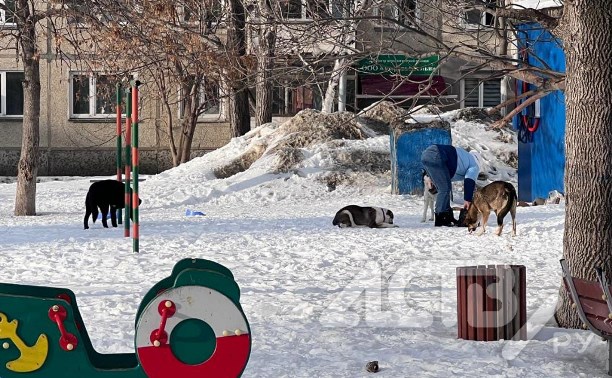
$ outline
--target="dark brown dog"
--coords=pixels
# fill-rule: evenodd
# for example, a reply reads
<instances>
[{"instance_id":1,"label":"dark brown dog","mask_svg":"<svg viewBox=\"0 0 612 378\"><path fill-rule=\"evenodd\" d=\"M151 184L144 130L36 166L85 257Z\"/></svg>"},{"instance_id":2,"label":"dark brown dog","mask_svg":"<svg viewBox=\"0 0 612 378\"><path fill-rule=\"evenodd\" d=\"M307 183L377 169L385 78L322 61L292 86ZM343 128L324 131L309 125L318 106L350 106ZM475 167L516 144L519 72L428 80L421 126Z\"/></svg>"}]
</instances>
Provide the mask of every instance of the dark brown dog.
<instances>
[{"instance_id":1,"label":"dark brown dog","mask_svg":"<svg viewBox=\"0 0 612 378\"><path fill-rule=\"evenodd\" d=\"M516 191L513 185L507 182L501 181L495 181L476 191L473 198L473 201L468 210L465 218L465 222L470 233L476 230L480 218L481 229L476 235L482 235L485 231L486 224L491 210L496 213L498 227L495 234L499 236L503 229L503 223L504 217L510 212L512 219L512 236L516 236L516 216L517 196Z\"/></svg>"}]
</instances>

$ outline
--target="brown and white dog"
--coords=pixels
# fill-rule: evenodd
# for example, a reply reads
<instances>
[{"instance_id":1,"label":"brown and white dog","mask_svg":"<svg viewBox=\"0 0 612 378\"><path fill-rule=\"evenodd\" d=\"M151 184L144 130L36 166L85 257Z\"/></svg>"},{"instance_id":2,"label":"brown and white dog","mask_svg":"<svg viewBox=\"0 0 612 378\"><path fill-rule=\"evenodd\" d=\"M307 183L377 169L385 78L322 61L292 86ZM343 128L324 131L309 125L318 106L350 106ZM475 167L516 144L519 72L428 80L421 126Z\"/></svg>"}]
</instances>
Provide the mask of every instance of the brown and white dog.
<instances>
[{"instance_id":1,"label":"brown and white dog","mask_svg":"<svg viewBox=\"0 0 612 378\"><path fill-rule=\"evenodd\" d=\"M394 216L392 211L384 208L376 207L363 207L355 205L351 205L344 207L337 212L332 223L334 226L338 226L342 228L347 227L362 227L379 228L398 227L393 222Z\"/></svg>"},{"instance_id":2,"label":"brown and white dog","mask_svg":"<svg viewBox=\"0 0 612 378\"><path fill-rule=\"evenodd\" d=\"M435 212L434 208L437 195L437 189L429 175L424 171L423 174L424 188L424 192L423 196L424 204L423 212L421 222L425 222L427 218L427 212L429 208L431 211L431 217L428 219L433 222L434 218Z\"/></svg>"},{"instance_id":3,"label":"brown and white dog","mask_svg":"<svg viewBox=\"0 0 612 378\"><path fill-rule=\"evenodd\" d=\"M516 191L513 185L507 182L501 181L495 181L482 188L476 190L473 201L468 210L465 220L470 233L476 230L480 219L481 230L476 235L482 235L485 231L486 224L491 210L496 213L498 227L495 234L499 236L503 229L503 221L505 216L510 212L512 219L512 236L516 236L516 216L517 196Z\"/></svg>"}]
</instances>

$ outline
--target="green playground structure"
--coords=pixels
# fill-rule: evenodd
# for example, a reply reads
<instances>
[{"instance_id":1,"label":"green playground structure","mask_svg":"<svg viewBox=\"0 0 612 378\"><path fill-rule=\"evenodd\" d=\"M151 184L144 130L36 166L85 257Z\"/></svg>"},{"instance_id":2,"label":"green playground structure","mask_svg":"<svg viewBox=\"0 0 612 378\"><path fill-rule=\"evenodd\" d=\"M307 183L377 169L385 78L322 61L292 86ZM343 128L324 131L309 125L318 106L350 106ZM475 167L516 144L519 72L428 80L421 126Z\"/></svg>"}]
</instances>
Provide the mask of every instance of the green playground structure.
<instances>
[{"instance_id":1,"label":"green playground structure","mask_svg":"<svg viewBox=\"0 0 612 378\"><path fill-rule=\"evenodd\" d=\"M137 311L135 326L135 353L101 354L94 350L78 308L75 295L70 289L0 283L0 378L24 377L91 378L105 377L146 378L178 377L185 378L208 377L220 378L241 376L249 359L251 347L251 334L249 325L240 305L240 290L229 269L212 261L201 259L183 259L175 265L170 276L155 284L145 295Z\"/></svg>"}]
</instances>

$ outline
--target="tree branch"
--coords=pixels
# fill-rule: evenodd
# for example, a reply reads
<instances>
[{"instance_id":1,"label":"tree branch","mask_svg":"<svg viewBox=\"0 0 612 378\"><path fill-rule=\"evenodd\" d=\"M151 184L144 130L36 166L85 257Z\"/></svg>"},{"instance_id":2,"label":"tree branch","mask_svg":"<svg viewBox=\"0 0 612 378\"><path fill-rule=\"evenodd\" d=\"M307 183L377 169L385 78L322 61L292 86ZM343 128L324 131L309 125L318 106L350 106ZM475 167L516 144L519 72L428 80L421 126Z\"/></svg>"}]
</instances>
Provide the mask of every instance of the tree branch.
<instances>
[{"instance_id":1,"label":"tree branch","mask_svg":"<svg viewBox=\"0 0 612 378\"><path fill-rule=\"evenodd\" d=\"M476 55L461 51L457 49L453 49L447 54L453 56L491 69L496 71L503 72L507 75L519 80L527 82L541 88L549 90L565 90L565 76L555 71L542 69L534 67L524 68L518 69L516 65L516 61L492 56L480 55L483 51L476 51Z\"/></svg>"},{"instance_id":2,"label":"tree branch","mask_svg":"<svg viewBox=\"0 0 612 378\"><path fill-rule=\"evenodd\" d=\"M540 91L540 92L530 97L521 104L514 109L500 120L495 122L491 124L491 127L496 128L501 128L505 126L513 117L522 111L522 110L536 101L548 95L551 91Z\"/></svg>"},{"instance_id":3,"label":"tree branch","mask_svg":"<svg viewBox=\"0 0 612 378\"><path fill-rule=\"evenodd\" d=\"M518 96L516 96L505 101L499 104L492 108L488 111L488 114L493 114L500 110L501 109L512 104L514 104L519 100L526 97L533 95L538 92L537 88L536 90L532 90L525 92Z\"/></svg>"},{"instance_id":4,"label":"tree branch","mask_svg":"<svg viewBox=\"0 0 612 378\"><path fill-rule=\"evenodd\" d=\"M538 9L524 8L501 8L497 9L497 14L498 16L526 22L537 22L545 28L550 31L556 28L559 23L559 18L562 12L563 7L557 7L553 8Z\"/></svg>"}]
</instances>

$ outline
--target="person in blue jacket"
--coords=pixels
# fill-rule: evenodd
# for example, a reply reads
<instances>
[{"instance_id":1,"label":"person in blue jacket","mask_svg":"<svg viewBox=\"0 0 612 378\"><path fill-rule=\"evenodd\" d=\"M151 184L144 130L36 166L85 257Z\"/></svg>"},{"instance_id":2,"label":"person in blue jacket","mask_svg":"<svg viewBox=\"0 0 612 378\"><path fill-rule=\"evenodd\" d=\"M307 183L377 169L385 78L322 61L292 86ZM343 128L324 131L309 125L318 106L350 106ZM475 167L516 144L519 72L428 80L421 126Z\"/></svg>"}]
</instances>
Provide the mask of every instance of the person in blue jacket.
<instances>
[{"instance_id":1,"label":"person in blue jacket","mask_svg":"<svg viewBox=\"0 0 612 378\"><path fill-rule=\"evenodd\" d=\"M480 170L476 152L471 153L462 148L446 145L434 144L425 149L421 157L421 161L427 173L434 183L438 191L435 207L435 226L453 226L457 225L450 203L452 188L452 181L458 181L463 180L464 184L464 208L468 208L472 201L475 189L476 181Z\"/></svg>"}]
</instances>

